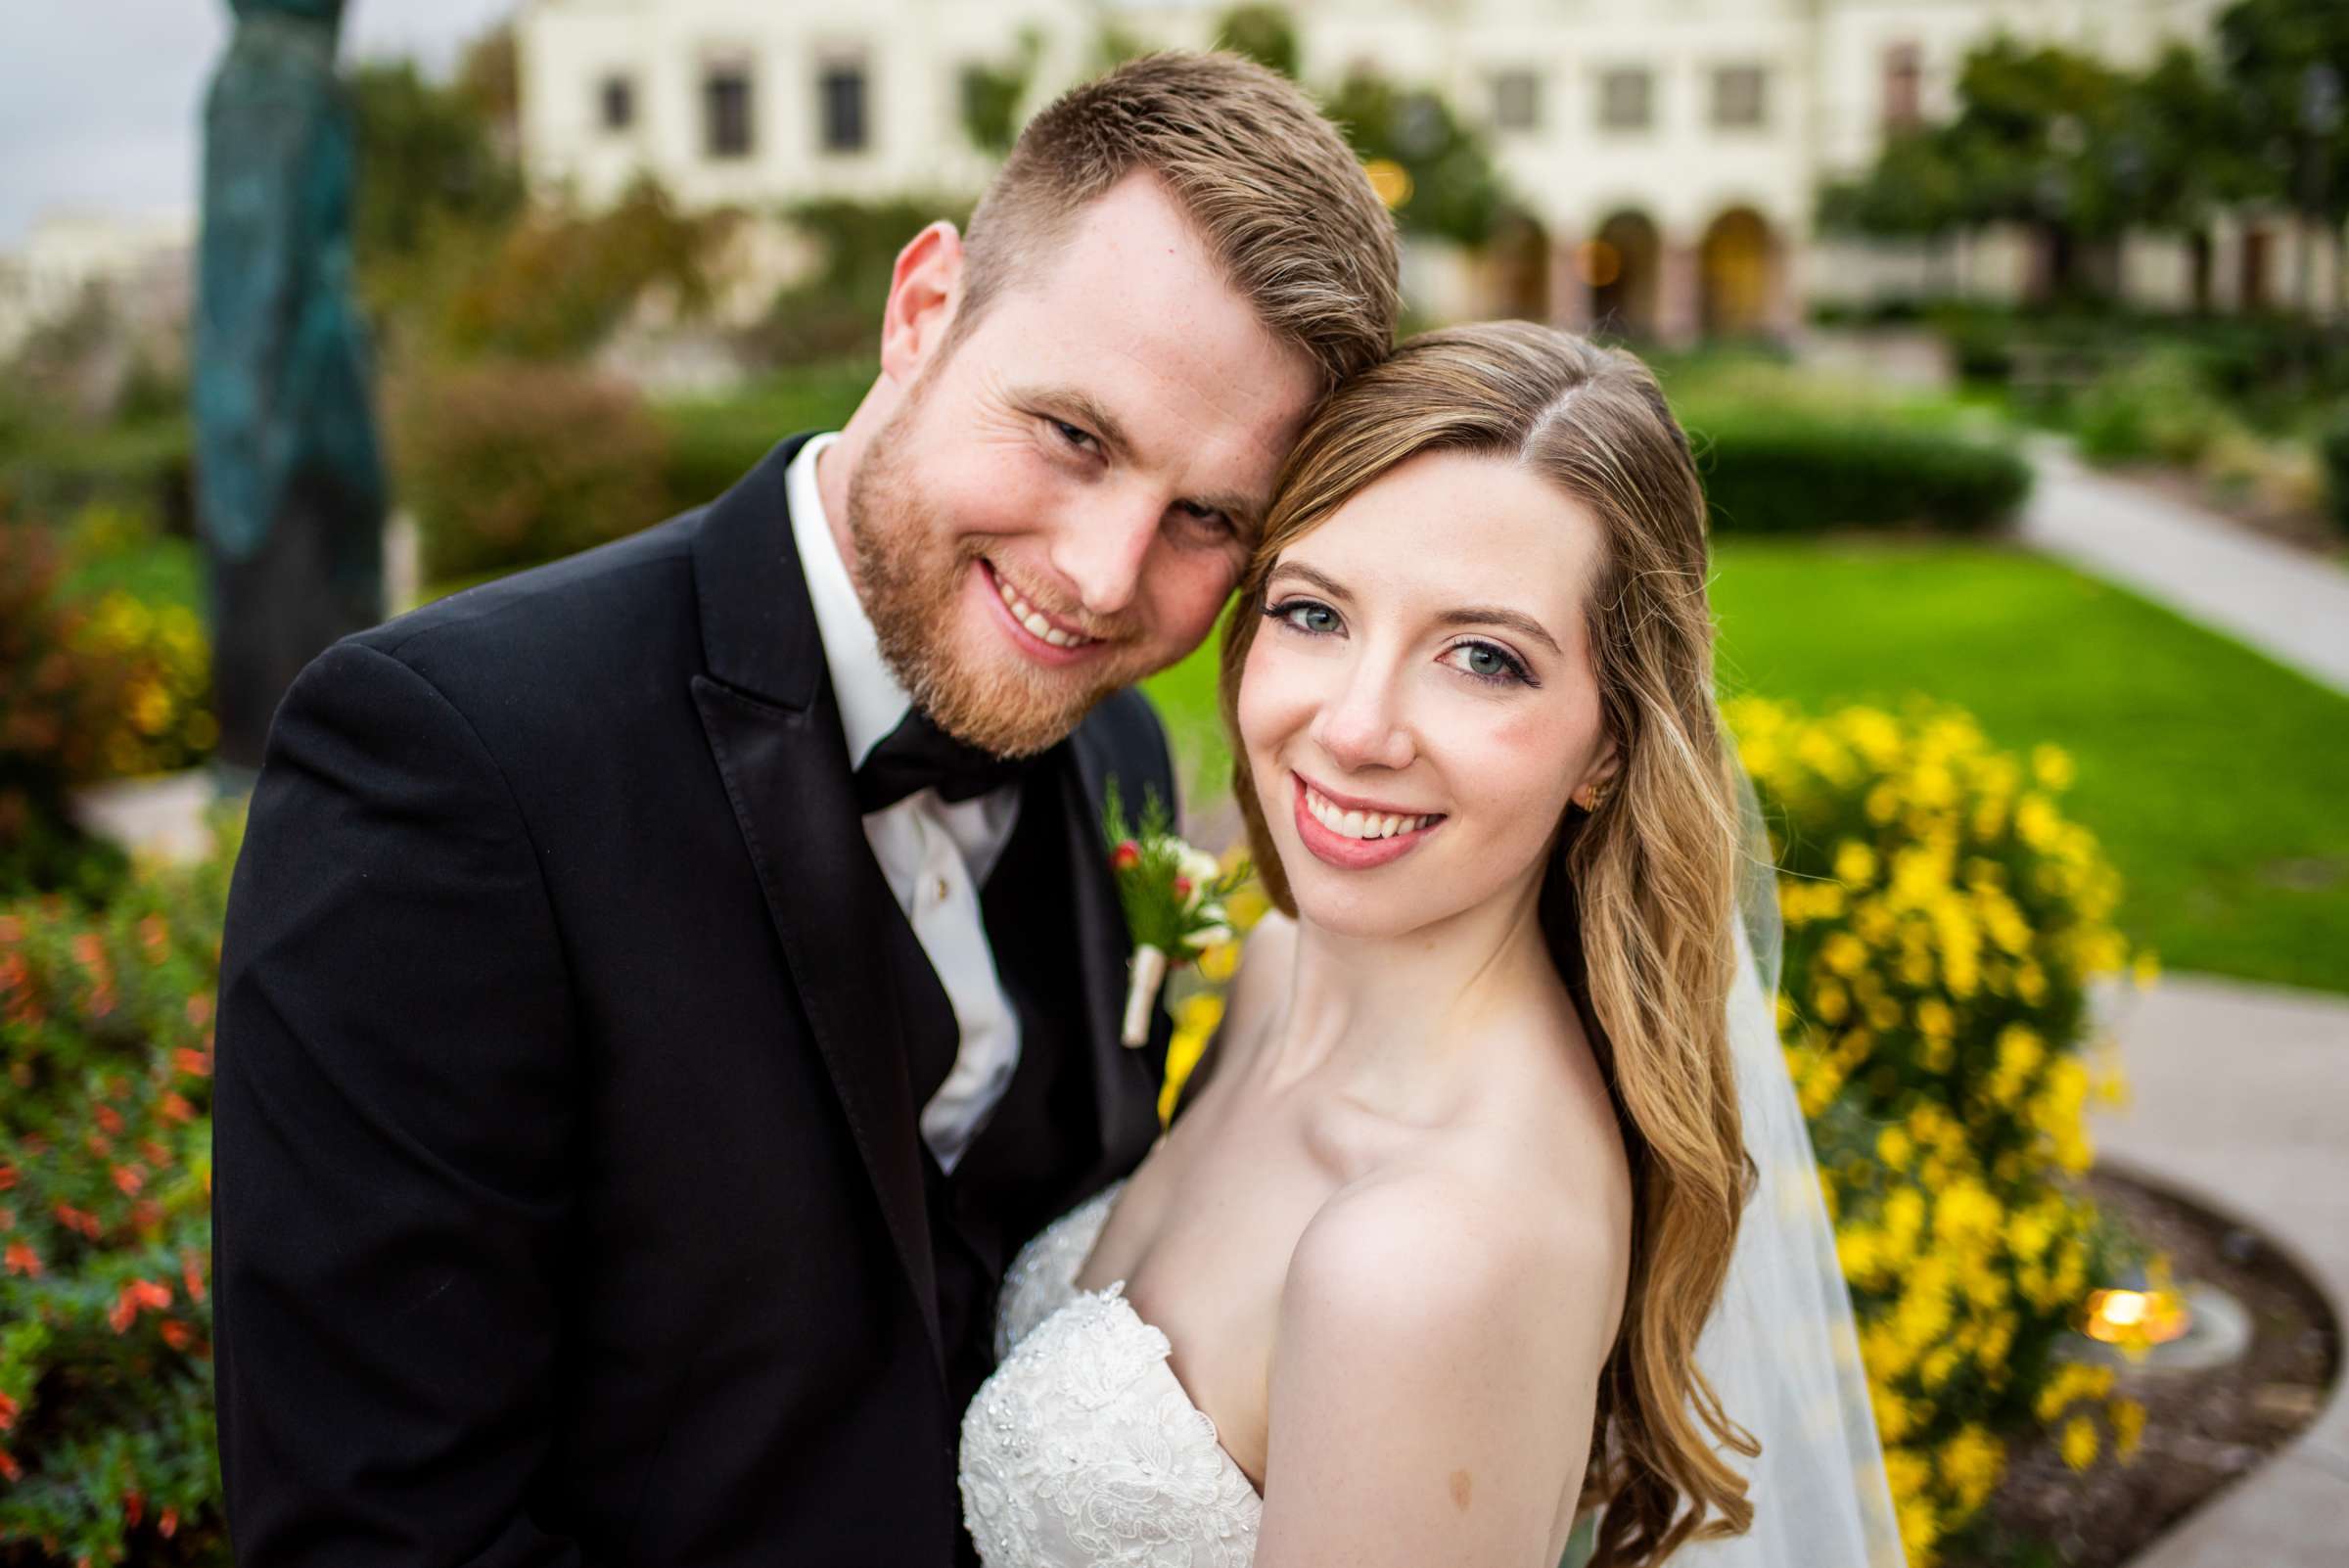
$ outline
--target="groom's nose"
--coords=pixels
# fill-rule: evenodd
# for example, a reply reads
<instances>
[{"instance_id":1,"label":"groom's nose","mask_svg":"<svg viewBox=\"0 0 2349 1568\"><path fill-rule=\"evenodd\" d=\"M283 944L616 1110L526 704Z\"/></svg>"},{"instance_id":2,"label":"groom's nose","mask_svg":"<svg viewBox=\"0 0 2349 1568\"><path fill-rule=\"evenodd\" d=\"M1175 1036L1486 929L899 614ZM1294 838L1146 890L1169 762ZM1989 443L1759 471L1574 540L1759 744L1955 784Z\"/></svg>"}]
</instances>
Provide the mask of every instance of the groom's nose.
<instances>
[{"instance_id":1,"label":"groom's nose","mask_svg":"<svg viewBox=\"0 0 2349 1568\"><path fill-rule=\"evenodd\" d=\"M1048 554L1051 563L1073 588L1085 612L1097 617L1115 617L1126 611L1137 594L1145 565L1159 533L1166 504L1138 485L1129 491L1096 496L1066 514L1056 527Z\"/></svg>"}]
</instances>

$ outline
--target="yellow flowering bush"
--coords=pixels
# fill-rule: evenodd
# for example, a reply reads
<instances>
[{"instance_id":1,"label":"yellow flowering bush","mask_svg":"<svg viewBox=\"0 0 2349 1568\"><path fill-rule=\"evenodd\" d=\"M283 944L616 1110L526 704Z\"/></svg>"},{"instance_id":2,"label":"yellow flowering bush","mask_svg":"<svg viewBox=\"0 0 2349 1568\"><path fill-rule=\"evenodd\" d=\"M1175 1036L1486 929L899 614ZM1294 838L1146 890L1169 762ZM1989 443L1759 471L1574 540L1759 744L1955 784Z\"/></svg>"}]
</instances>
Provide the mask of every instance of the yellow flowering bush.
<instances>
[{"instance_id":1,"label":"yellow flowering bush","mask_svg":"<svg viewBox=\"0 0 2349 1568\"><path fill-rule=\"evenodd\" d=\"M209 705L210 658L208 638L197 614L181 604L153 605L126 591L115 588L74 609L68 639L74 654L120 671L119 701L87 741L97 776L129 776L190 766L208 756L219 735Z\"/></svg>"},{"instance_id":2,"label":"yellow flowering bush","mask_svg":"<svg viewBox=\"0 0 2349 1568\"><path fill-rule=\"evenodd\" d=\"M2128 1252L2072 1181L2092 1161L2083 1114L2092 1095L2119 1093L2118 1073L2092 1067L2087 984L2100 975L2154 972L2109 923L2121 887L2091 834L2058 809L2073 767L2061 750L2041 746L2026 761L1994 748L1970 716L1945 708L1899 715L1862 707L1816 718L1771 701L1738 698L1724 708L1770 822L1785 934L1778 1016L1853 1296L1896 1508L1911 1568L1929 1568L1992 1498L2016 1439L2044 1428L2066 1463L2085 1470L2107 1452L2128 1459L2142 1434L2143 1407L2113 1396L2113 1371L2058 1355L2092 1289L2119 1274ZM1176 997L1162 1119L1223 1017L1221 988L1237 965L1237 942L1204 955L1187 993ZM1265 906L1254 884L1228 901L1234 930L1245 933Z\"/></svg>"},{"instance_id":3,"label":"yellow flowering bush","mask_svg":"<svg viewBox=\"0 0 2349 1568\"><path fill-rule=\"evenodd\" d=\"M1980 1512L2004 1473L2009 1442L2040 1425L2068 1463L2086 1469L2108 1444L2125 1458L2142 1431L2142 1408L2111 1397L2111 1369L2063 1360L2056 1354L2091 1290L2120 1267L2122 1245L2070 1181L2092 1159L2083 1112L2093 1093L2118 1093L2117 1076L2092 1069L2086 985L2100 974L2152 972L2109 923L2120 884L2088 830L2064 818L2055 801L2072 780L2068 757L2043 745L2026 761L1995 749L1968 715L1927 709L1903 717L1862 707L1816 718L1765 700L1740 699L1725 707L1770 821L1786 936L1779 1012L1792 1071L1818 1147L1910 1562L1927 1568L1942 1543Z\"/></svg>"}]
</instances>

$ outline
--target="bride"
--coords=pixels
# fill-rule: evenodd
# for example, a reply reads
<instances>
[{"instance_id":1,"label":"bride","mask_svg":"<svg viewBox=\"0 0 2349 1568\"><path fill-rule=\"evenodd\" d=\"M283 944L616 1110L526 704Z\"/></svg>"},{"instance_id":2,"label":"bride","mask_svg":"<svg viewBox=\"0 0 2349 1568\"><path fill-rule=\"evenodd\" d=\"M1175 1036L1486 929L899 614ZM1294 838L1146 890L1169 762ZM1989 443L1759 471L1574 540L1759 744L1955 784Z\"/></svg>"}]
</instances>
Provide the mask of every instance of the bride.
<instances>
[{"instance_id":1,"label":"bride","mask_svg":"<svg viewBox=\"0 0 2349 1568\"><path fill-rule=\"evenodd\" d=\"M1334 396L1295 449L1225 633L1221 683L1239 799L1259 869L1276 905L1250 940L1220 1035L1171 1128L1135 1172L1032 1242L1003 1285L996 1370L964 1416L961 1479L967 1524L988 1565L1556 1564L1582 1525L1591 1564L1869 1568L1901 1562L1840 1276L1767 1005L1775 922L1740 920L1772 913L1766 853L1714 703L1703 500L1685 439L1637 360L1522 322L1422 335Z\"/></svg>"}]
</instances>

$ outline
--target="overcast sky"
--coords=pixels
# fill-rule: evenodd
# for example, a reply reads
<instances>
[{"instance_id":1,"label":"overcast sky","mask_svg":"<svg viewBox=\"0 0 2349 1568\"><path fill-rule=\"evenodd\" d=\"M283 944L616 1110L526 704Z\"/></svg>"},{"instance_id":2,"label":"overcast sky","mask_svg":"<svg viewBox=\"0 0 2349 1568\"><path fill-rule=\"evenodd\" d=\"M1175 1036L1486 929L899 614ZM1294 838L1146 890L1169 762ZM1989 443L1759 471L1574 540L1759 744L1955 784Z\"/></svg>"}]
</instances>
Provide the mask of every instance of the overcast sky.
<instances>
[{"instance_id":1,"label":"overcast sky","mask_svg":"<svg viewBox=\"0 0 2349 1568\"><path fill-rule=\"evenodd\" d=\"M193 211L197 199L200 109L206 84L224 47L231 20L227 0L0 0L0 250L14 249L37 216L54 208L136 215L160 211ZM437 69L445 68L461 44L515 9L516 0L350 0L343 26L344 58L407 54Z\"/></svg>"}]
</instances>

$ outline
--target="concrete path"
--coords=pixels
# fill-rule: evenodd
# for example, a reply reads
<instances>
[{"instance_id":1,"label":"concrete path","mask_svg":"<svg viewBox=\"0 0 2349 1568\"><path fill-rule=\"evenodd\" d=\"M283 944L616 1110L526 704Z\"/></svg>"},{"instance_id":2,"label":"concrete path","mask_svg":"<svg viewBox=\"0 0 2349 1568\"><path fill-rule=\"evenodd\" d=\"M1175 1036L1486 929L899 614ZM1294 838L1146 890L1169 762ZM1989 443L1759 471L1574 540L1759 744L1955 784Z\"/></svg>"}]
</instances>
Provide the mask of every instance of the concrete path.
<instances>
[{"instance_id":1,"label":"concrete path","mask_svg":"<svg viewBox=\"0 0 2349 1568\"><path fill-rule=\"evenodd\" d=\"M2349 572L2235 527L2203 511L2095 473L2080 462L2059 438L2042 438L2028 444L2038 480L2019 526L2024 542L2168 607L2182 616L2239 640L2339 691L2349 693Z\"/></svg>"},{"instance_id":2,"label":"concrete path","mask_svg":"<svg viewBox=\"0 0 2349 1568\"><path fill-rule=\"evenodd\" d=\"M2349 998L2200 977L2169 976L2148 992L2121 994L2108 1007L2133 1091L2129 1106L2099 1114L2095 1129L2101 1163L2174 1190L2267 1236L2316 1282L2338 1321L2349 1321ZM2337 1385L2312 1428L2133 1560L2129 1568L2340 1568L2349 1558L2349 1403Z\"/></svg>"}]
</instances>

